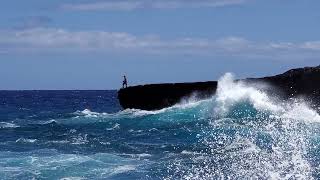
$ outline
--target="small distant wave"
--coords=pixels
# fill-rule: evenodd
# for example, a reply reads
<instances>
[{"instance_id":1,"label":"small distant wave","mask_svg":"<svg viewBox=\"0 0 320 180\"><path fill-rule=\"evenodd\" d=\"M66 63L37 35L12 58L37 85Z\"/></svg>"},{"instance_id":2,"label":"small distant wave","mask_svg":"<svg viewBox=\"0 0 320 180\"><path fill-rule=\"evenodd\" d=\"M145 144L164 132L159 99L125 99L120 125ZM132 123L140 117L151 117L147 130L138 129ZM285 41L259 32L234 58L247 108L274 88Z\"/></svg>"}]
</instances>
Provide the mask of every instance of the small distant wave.
<instances>
[{"instance_id":1,"label":"small distant wave","mask_svg":"<svg viewBox=\"0 0 320 180\"><path fill-rule=\"evenodd\" d=\"M38 140L36 139L28 139L24 138L20 138L16 140L16 143L34 143Z\"/></svg>"},{"instance_id":2,"label":"small distant wave","mask_svg":"<svg viewBox=\"0 0 320 180\"><path fill-rule=\"evenodd\" d=\"M106 116L110 114L106 113L103 113L93 112L88 109L83 109L85 110L79 111L79 110L74 113L76 115L80 115L90 117L94 117L103 116L101 115Z\"/></svg>"},{"instance_id":3,"label":"small distant wave","mask_svg":"<svg viewBox=\"0 0 320 180\"><path fill-rule=\"evenodd\" d=\"M72 138L72 140L71 144L79 145L88 143L89 142L88 138L88 134L83 134L85 135L80 134L77 136Z\"/></svg>"},{"instance_id":4,"label":"small distant wave","mask_svg":"<svg viewBox=\"0 0 320 180\"><path fill-rule=\"evenodd\" d=\"M4 122L0 122L0 129L3 128L15 128L20 127L20 126L13 123Z\"/></svg>"},{"instance_id":5,"label":"small distant wave","mask_svg":"<svg viewBox=\"0 0 320 180\"><path fill-rule=\"evenodd\" d=\"M120 129L120 124L116 123L112 128L108 128L105 130L109 130L108 131Z\"/></svg>"},{"instance_id":6,"label":"small distant wave","mask_svg":"<svg viewBox=\"0 0 320 180\"><path fill-rule=\"evenodd\" d=\"M141 159L148 158L152 157L152 155L147 153L142 153L140 154L119 154L119 156L124 157L128 157L137 159Z\"/></svg>"},{"instance_id":7,"label":"small distant wave","mask_svg":"<svg viewBox=\"0 0 320 180\"><path fill-rule=\"evenodd\" d=\"M45 125L48 124L53 124L57 123L57 121L53 119L46 121L42 121L37 124Z\"/></svg>"},{"instance_id":8,"label":"small distant wave","mask_svg":"<svg viewBox=\"0 0 320 180\"><path fill-rule=\"evenodd\" d=\"M64 144L71 143L67 140L56 140L54 141L47 141L46 144L52 144L50 143L57 144Z\"/></svg>"},{"instance_id":9,"label":"small distant wave","mask_svg":"<svg viewBox=\"0 0 320 180\"><path fill-rule=\"evenodd\" d=\"M112 169L112 173L110 173L111 176L127 172L132 171L136 169L136 166L132 165L121 165L123 166L118 166Z\"/></svg>"},{"instance_id":10,"label":"small distant wave","mask_svg":"<svg viewBox=\"0 0 320 180\"><path fill-rule=\"evenodd\" d=\"M64 177L59 180L83 180L87 178L79 177Z\"/></svg>"}]
</instances>

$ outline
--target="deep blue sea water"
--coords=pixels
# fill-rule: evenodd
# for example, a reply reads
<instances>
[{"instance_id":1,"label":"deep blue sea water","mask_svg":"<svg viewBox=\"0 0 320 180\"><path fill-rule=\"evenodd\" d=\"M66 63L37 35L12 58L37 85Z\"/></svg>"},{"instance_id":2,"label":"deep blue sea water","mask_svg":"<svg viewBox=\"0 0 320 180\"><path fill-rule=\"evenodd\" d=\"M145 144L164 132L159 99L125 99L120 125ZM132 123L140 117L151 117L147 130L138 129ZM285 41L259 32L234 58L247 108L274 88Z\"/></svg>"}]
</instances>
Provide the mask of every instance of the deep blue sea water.
<instances>
[{"instance_id":1,"label":"deep blue sea water","mask_svg":"<svg viewBox=\"0 0 320 180\"><path fill-rule=\"evenodd\" d=\"M278 101L258 90L252 87L248 87L240 83L233 83L230 76L226 76L220 80L217 94L210 99L199 101L191 98L184 100L176 106L156 111L147 111L131 109L122 110L117 99L117 91L0 91L0 179L320 179L320 117L316 110L309 107L307 102L300 100L293 100L289 102Z\"/></svg>"}]
</instances>

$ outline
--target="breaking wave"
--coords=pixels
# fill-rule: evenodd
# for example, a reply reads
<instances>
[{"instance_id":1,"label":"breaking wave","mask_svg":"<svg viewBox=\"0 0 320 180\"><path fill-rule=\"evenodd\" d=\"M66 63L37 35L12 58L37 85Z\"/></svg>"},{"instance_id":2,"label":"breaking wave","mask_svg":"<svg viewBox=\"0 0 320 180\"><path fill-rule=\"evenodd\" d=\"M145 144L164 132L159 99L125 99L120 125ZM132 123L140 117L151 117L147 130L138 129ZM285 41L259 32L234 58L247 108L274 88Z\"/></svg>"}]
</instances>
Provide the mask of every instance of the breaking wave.
<instances>
[{"instance_id":1,"label":"breaking wave","mask_svg":"<svg viewBox=\"0 0 320 180\"><path fill-rule=\"evenodd\" d=\"M187 179L246 179L250 178L257 179L312 179L317 177L318 163L314 164L314 160L311 152L315 150L311 141L315 135L315 127L319 128L320 118L318 113L307 106L305 102L292 101L294 103L282 102L278 102L271 98L266 93L240 82L234 82L232 74L227 74L220 79L216 95L213 99L214 107L212 114L213 119L210 120L210 125L203 130L199 142L206 145L206 148L195 154L190 153L191 168L183 163L183 159L173 162L170 167L173 173L168 179L182 178Z\"/></svg>"}]
</instances>

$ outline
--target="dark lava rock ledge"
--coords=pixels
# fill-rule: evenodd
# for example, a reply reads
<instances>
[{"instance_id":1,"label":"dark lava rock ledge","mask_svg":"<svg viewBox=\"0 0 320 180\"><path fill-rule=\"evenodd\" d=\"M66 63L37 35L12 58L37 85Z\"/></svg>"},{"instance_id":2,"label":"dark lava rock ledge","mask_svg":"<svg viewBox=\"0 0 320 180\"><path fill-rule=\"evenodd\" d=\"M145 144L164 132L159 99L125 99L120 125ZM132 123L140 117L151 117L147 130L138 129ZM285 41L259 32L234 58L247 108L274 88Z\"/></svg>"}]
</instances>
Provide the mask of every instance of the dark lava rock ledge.
<instances>
[{"instance_id":1,"label":"dark lava rock ledge","mask_svg":"<svg viewBox=\"0 0 320 180\"><path fill-rule=\"evenodd\" d=\"M134 109L151 110L156 110L172 106L178 103L185 98L192 96L198 99L205 99L210 97L215 94L218 85L218 81L210 81L206 82L182 83L153 84L134 86L118 90L118 98L121 105L124 109L130 108ZM260 78L249 78L240 81L251 84L267 84L266 88L261 88L261 89L274 96L285 99L297 97L303 97L314 106L320 107L320 66L315 67L309 67L293 69L281 74L273 76Z\"/></svg>"}]
</instances>

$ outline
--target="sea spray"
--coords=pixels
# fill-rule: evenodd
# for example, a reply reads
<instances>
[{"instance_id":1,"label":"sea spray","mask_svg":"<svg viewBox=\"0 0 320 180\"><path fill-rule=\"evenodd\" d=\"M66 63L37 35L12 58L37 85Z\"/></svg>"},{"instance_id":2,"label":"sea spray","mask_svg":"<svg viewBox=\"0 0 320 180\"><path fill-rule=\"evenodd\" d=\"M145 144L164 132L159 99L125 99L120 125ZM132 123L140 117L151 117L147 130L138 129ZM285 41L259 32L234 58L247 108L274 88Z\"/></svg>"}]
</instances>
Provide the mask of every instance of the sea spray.
<instances>
[{"instance_id":1,"label":"sea spray","mask_svg":"<svg viewBox=\"0 0 320 180\"><path fill-rule=\"evenodd\" d=\"M174 177L180 177L184 179L246 179L250 178L255 179L313 179L314 172L309 162L307 157L310 135L310 128L312 128L312 123L320 123L320 117L315 111L311 109L303 102L287 103L274 101L265 93L240 81L235 82L232 74L228 73L219 80L217 92L213 99L214 107L210 126L211 130L204 128L199 143L205 144L207 148L201 151L201 155L195 154L189 158L192 162L192 169L185 166L180 162L174 162L170 167L175 173L167 179L174 179Z\"/></svg>"}]
</instances>

